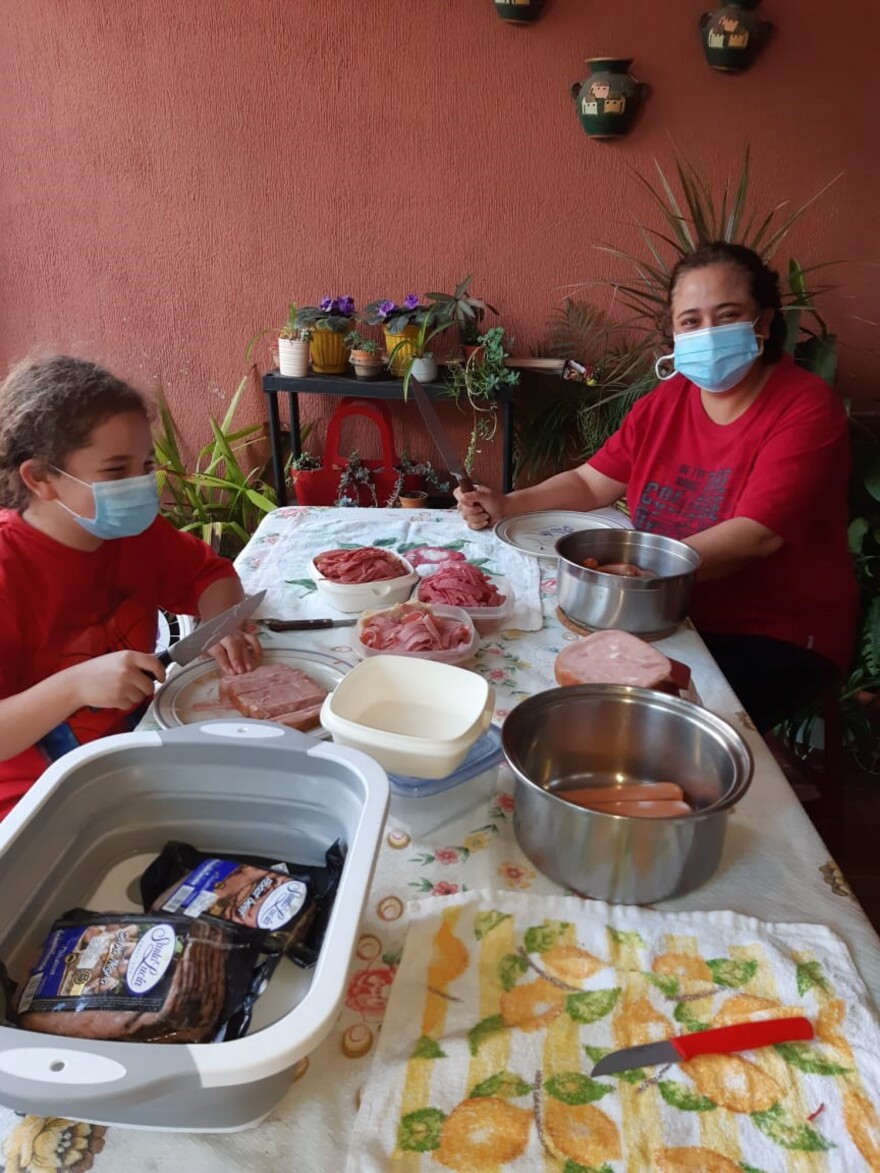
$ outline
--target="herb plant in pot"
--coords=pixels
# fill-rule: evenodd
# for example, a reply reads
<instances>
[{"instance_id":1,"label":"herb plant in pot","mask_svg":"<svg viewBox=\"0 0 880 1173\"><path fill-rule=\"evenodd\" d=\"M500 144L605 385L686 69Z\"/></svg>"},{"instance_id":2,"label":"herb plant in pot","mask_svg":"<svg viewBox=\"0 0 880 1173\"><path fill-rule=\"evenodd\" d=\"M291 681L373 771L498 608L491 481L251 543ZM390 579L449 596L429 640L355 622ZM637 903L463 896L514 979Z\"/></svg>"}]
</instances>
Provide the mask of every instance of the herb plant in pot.
<instances>
[{"instance_id":1,"label":"herb plant in pot","mask_svg":"<svg viewBox=\"0 0 880 1173\"><path fill-rule=\"evenodd\" d=\"M487 310L497 316L498 311L488 303L469 294L470 284L473 278L470 273L456 287L452 294L434 292L425 294L428 301L434 304L447 313L451 322L455 324L466 362L474 353L479 352L479 336L483 331L483 323Z\"/></svg>"},{"instance_id":2,"label":"herb plant in pot","mask_svg":"<svg viewBox=\"0 0 880 1173\"><path fill-rule=\"evenodd\" d=\"M398 347L405 346L411 350L404 376L403 397L407 399L410 382L414 376L420 383L430 383L436 381L438 374L438 365L433 353L426 348L431 340L446 330L450 324L450 318L446 309L436 305L431 305L427 309L420 323L415 337L410 341L398 343ZM388 359L392 363L395 356L393 351Z\"/></svg>"},{"instance_id":3,"label":"herb plant in pot","mask_svg":"<svg viewBox=\"0 0 880 1173\"><path fill-rule=\"evenodd\" d=\"M296 316L296 324L311 329L311 358L313 369L319 373L337 374L345 372L347 363L346 346L346 337L355 318L355 306L353 297L324 297L318 306L304 306Z\"/></svg>"},{"instance_id":4,"label":"herb plant in pot","mask_svg":"<svg viewBox=\"0 0 880 1173\"><path fill-rule=\"evenodd\" d=\"M449 388L451 397L460 403L464 401L469 402L474 414L474 423L464 463L466 471L471 474L481 440L488 441L494 437L497 429L497 414L500 394L504 388L517 385L520 378L519 372L507 367L506 362L509 355L505 348L505 333L503 327L494 327L478 337L481 355L474 354L466 361L449 365Z\"/></svg>"},{"instance_id":5,"label":"herb plant in pot","mask_svg":"<svg viewBox=\"0 0 880 1173\"><path fill-rule=\"evenodd\" d=\"M362 316L367 324L380 326L383 330L389 358L389 369L394 376L403 377L407 372L409 360L417 355L413 344L419 333L419 328L430 308L420 303L418 295L409 293L400 306L390 300L378 300L367 305Z\"/></svg>"},{"instance_id":6,"label":"herb plant in pot","mask_svg":"<svg viewBox=\"0 0 880 1173\"><path fill-rule=\"evenodd\" d=\"M295 304L290 304L288 312L288 322L279 330L278 341L278 360L279 372L282 376L306 378L309 368L311 330L305 326L296 324L297 310Z\"/></svg>"},{"instance_id":7,"label":"herb plant in pot","mask_svg":"<svg viewBox=\"0 0 880 1173\"><path fill-rule=\"evenodd\" d=\"M380 372L384 364L384 358L379 344L374 340L366 338L356 331L351 331L346 338L346 343L349 348L349 360L353 367L356 375L360 379L370 379L376 377Z\"/></svg>"}]
</instances>

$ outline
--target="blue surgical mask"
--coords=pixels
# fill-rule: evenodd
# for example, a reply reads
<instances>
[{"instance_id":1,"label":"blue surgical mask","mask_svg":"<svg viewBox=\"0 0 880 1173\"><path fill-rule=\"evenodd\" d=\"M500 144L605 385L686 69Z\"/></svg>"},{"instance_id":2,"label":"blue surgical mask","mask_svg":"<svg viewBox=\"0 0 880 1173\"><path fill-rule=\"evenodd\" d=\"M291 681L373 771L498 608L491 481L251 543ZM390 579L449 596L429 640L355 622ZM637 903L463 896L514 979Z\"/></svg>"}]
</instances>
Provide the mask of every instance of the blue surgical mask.
<instances>
[{"instance_id":1,"label":"blue surgical mask","mask_svg":"<svg viewBox=\"0 0 880 1173\"><path fill-rule=\"evenodd\" d=\"M737 385L763 351L763 338L759 339L754 330L755 322L745 321L676 334L673 354L660 357L654 367L660 380L670 378L675 373L679 373L705 391L712 393L721 393ZM660 365L672 362L673 371L661 375Z\"/></svg>"},{"instance_id":2,"label":"blue surgical mask","mask_svg":"<svg viewBox=\"0 0 880 1173\"><path fill-rule=\"evenodd\" d=\"M111 481L86 482L60 469L54 469L60 474L90 488L93 495L95 506L95 518L87 518L76 513L62 502L56 499L58 504L74 517L78 524L89 533L100 539L112 539L135 536L145 531L156 518L158 511L158 498L155 475L151 474Z\"/></svg>"}]
</instances>

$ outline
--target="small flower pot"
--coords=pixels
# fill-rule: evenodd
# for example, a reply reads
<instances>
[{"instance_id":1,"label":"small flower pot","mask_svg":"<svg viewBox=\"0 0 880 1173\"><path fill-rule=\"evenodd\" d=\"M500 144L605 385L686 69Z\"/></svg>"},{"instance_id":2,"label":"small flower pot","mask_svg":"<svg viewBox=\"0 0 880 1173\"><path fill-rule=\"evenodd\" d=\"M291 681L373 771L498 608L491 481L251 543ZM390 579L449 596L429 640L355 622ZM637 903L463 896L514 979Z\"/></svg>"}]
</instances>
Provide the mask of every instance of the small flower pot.
<instances>
[{"instance_id":1,"label":"small flower pot","mask_svg":"<svg viewBox=\"0 0 880 1173\"><path fill-rule=\"evenodd\" d=\"M773 32L773 26L769 21L760 21L753 11L757 6L760 0L740 0L735 3L726 3L713 12L705 12L700 19L700 26L707 63L713 68L725 72L742 72L751 66L760 48Z\"/></svg>"},{"instance_id":2,"label":"small flower pot","mask_svg":"<svg viewBox=\"0 0 880 1173\"><path fill-rule=\"evenodd\" d=\"M649 87L627 73L632 60L628 58L617 59L596 58L586 61L591 70L586 80L572 84L571 91L583 129L590 137L598 139L615 139L626 135L631 128L639 108L649 93Z\"/></svg>"},{"instance_id":3,"label":"small flower pot","mask_svg":"<svg viewBox=\"0 0 880 1173\"><path fill-rule=\"evenodd\" d=\"M350 360L356 375L359 379L371 379L379 375L384 365L384 358L372 353L361 350L352 350L350 354Z\"/></svg>"},{"instance_id":4,"label":"small flower pot","mask_svg":"<svg viewBox=\"0 0 880 1173\"><path fill-rule=\"evenodd\" d=\"M502 20L508 23L531 23L539 18L544 0L494 0L496 12Z\"/></svg>"},{"instance_id":5,"label":"small flower pot","mask_svg":"<svg viewBox=\"0 0 880 1173\"><path fill-rule=\"evenodd\" d=\"M392 375L402 377L406 374L410 361L415 355L415 341L419 333L419 327L415 325L408 325L400 333L394 334L384 330L386 349L390 357L389 368Z\"/></svg>"},{"instance_id":6,"label":"small flower pot","mask_svg":"<svg viewBox=\"0 0 880 1173\"><path fill-rule=\"evenodd\" d=\"M465 362L474 365L481 365L484 361L484 346L476 344L465 344L462 348Z\"/></svg>"},{"instance_id":7,"label":"small flower pot","mask_svg":"<svg viewBox=\"0 0 880 1173\"><path fill-rule=\"evenodd\" d=\"M316 328L312 334L311 345L311 359L313 368L316 372L332 374L344 373L346 369L347 359L345 347L345 335L328 330L322 330Z\"/></svg>"},{"instance_id":8,"label":"small flower pot","mask_svg":"<svg viewBox=\"0 0 880 1173\"><path fill-rule=\"evenodd\" d=\"M438 366L436 361L432 355L426 355L412 359L410 371L411 375L421 383L430 383L435 381L438 376Z\"/></svg>"},{"instance_id":9,"label":"small flower pot","mask_svg":"<svg viewBox=\"0 0 880 1173\"><path fill-rule=\"evenodd\" d=\"M425 506L428 498L428 492L421 490L404 490L398 497L398 502L402 508L411 509L417 509Z\"/></svg>"},{"instance_id":10,"label":"small flower pot","mask_svg":"<svg viewBox=\"0 0 880 1173\"><path fill-rule=\"evenodd\" d=\"M308 375L309 367L310 345L308 341L301 341L279 338L278 343L278 362L279 372L282 376L303 378Z\"/></svg>"}]
</instances>

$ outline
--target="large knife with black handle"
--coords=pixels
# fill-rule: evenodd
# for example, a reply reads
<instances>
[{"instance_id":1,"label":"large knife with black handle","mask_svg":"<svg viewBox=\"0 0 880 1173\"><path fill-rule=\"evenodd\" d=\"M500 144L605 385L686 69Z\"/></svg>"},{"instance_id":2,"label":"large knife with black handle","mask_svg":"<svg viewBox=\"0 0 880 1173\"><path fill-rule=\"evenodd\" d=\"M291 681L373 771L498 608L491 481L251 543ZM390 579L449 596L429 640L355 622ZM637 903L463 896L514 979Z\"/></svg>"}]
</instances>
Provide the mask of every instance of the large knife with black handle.
<instances>
[{"instance_id":1,"label":"large knife with black handle","mask_svg":"<svg viewBox=\"0 0 880 1173\"><path fill-rule=\"evenodd\" d=\"M472 491L474 486L465 469L464 462L441 422L437 413L427 393L417 379L410 378L410 387L425 424L448 470L456 479L463 493Z\"/></svg>"}]
</instances>

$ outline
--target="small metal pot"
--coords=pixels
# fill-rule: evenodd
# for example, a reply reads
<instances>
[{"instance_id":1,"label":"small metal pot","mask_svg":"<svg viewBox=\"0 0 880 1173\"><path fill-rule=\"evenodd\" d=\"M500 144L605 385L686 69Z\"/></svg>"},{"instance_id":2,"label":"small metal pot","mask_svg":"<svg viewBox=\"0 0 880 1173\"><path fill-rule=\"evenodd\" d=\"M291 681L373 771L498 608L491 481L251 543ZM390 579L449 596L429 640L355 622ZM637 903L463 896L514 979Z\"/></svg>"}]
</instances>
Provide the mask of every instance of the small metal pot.
<instances>
[{"instance_id":1,"label":"small metal pot","mask_svg":"<svg viewBox=\"0 0 880 1173\"><path fill-rule=\"evenodd\" d=\"M630 530L593 529L573 532L560 539L555 546L558 557L557 596L559 608L573 622L589 628L622 630L646 638L659 638L672 633L686 617L694 579L701 560L698 554L684 543L661 535ZM632 578L595 571L582 565L587 558L596 558L600 563L619 562L631 563L658 576L653 578Z\"/></svg>"},{"instance_id":2,"label":"small metal pot","mask_svg":"<svg viewBox=\"0 0 880 1173\"><path fill-rule=\"evenodd\" d=\"M528 698L510 712L502 728L502 749L516 777L514 827L520 846L532 862L551 879L589 897L623 904L641 904L671 898L696 888L712 876L720 860L729 808L747 792L753 769L751 753L742 738L727 722L695 704L651 690L619 685L582 685L553 689ZM587 810L555 796L568 788L670 780L680 785L695 812L691 815L658 819L636 818Z\"/></svg>"}]
</instances>

